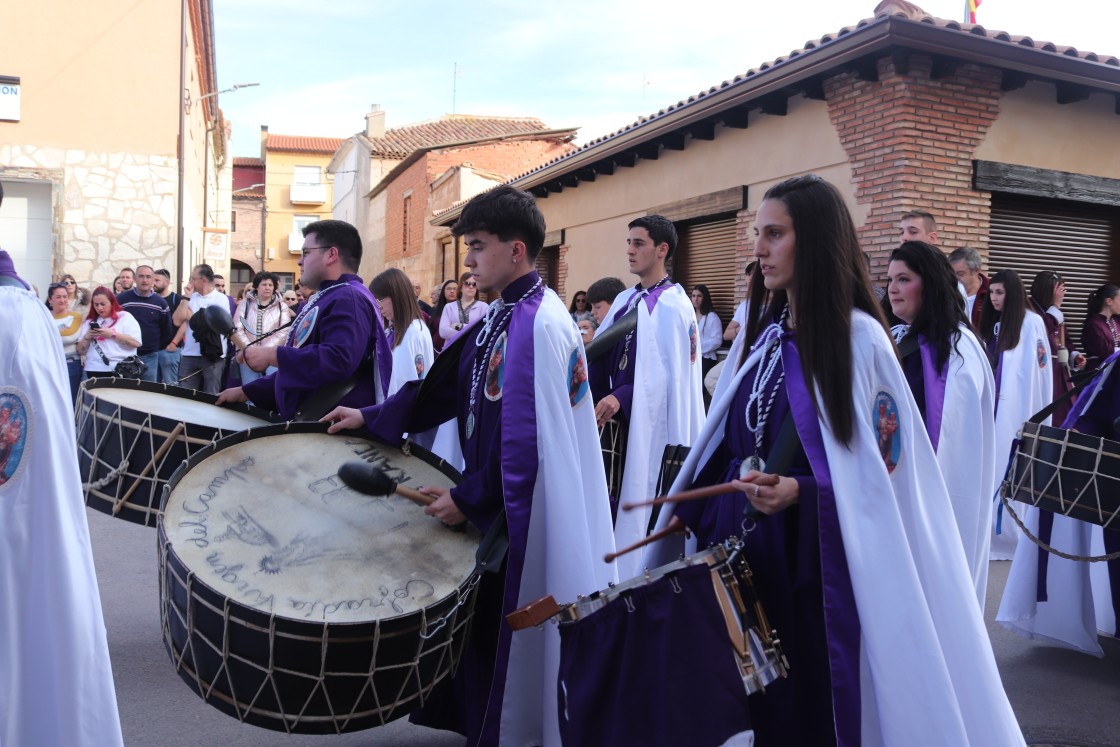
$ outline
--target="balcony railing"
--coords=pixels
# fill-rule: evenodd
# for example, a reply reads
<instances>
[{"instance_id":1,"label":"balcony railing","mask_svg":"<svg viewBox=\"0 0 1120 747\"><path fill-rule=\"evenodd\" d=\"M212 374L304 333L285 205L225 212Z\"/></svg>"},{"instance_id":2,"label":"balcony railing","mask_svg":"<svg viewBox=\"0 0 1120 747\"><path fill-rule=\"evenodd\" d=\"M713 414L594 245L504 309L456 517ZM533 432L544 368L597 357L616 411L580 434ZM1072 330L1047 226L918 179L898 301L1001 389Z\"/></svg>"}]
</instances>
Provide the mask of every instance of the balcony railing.
<instances>
[{"instance_id":1,"label":"balcony railing","mask_svg":"<svg viewBox=\"0 0 1120 747\"><path fill-rule=\"evenodd\" d=\"M327 196L327 185L323 183L317 184L293 184L290 189L290 202L294 204L322 204L326 202Z\"/></svg>"}]
</instances>

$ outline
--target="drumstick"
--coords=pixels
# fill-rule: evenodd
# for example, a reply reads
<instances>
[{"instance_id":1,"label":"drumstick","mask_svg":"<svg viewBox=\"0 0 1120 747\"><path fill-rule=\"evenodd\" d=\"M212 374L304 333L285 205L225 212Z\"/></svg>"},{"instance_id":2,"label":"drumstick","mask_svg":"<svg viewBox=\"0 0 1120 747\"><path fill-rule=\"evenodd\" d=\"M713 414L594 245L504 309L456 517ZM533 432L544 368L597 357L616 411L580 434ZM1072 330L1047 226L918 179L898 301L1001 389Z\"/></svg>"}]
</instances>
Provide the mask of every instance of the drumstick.
<instances>
[{"instance_id":1,"label":"drumstick","mask_svg":"<svg viewBox=\"0 0 1120 747\"><path fill-rule=\"evenodd\" d=\"M604 562L610 563L621 556L652 543L669 536L680 533L688 533L687 526L678 523L669 526L650 535L626 548L604 556Z\"/></svg>"},{"instance_id":2,"label":"drumstick","mask_svg":"<svg viewBox=\"0 0 1120 747\"><path fill-rule=\"evenodd\" d=\"M436 498L411 488L400 485L383 471L364 462L352 461L344 464L340 467L338 474L343 483L352 489L367 495L383 496L395 493L425 507L434 502Z\"/></svg>"},{"instance_id":3,"label":"drumstick","mask_svg":"<svg viewBox=\"0 0 1120 747\"><path fill-rule=\"evenodd\" d=\"M167 438L122 497L116 502L112 509L112 515L116 516L127 501L140 485L143 479L155 466L166 453L185 428L185 423L179 422L171 432Z\"/></svg>"},{"instance_id":4,"label":"drumstick","mask_svg":"<svg viewBox=\"0 0 1120 747\"><path fill-rule=\"evenodd\" d=\"M667 503L685 502L733 492L739 490L730 482L684 491L671 495L664 496L648 501L623 504L622 508L627 511L642 507L660 505ZM771 487L778 485L779 476L772 474L773 481L751 483Z\"/></svg>"}]
</instances>

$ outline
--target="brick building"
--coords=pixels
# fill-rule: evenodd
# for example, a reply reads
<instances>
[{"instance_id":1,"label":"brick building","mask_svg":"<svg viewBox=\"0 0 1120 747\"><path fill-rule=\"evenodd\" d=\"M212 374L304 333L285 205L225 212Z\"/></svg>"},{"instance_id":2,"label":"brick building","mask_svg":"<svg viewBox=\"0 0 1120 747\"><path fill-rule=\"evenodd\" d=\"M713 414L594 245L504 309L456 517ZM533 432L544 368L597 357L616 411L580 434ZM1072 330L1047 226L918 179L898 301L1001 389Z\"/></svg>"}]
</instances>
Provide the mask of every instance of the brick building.
<instances>
[{"instance_id":1,"label":"brick building","mask_svg":"<svg viewBox=\"0 0 1120 747\"><path fill-rule=\"evenodd\" d=\"M753 217L766 188L792 175L813 171L835 184L845 196L878 279L883 280L887 255L897 245L899 215L910 209L927 209L939 218L941 247L947 251L966 245L979 248L990 269L1017 268L1029 279L1042 268L1063 272L1070 287L1068 308L1079 321L1088 290L1116 276L1120 235L1120 63L1117 59L929 16L911 3L885 0L869 18L642 119L512 180L512 184L535 193L548 223L562 297L610 274L631 282L624 257L627 222L654 211L674 219L683 238L673 273L684 285L707 283L725 323L744 290L743 270L750 259ZM434 222L449 226L461 211L459 206L440 212Z\"/></svg>"},{"instance_id":2,"label":"brick building","mask_svg":"<svg viewBox=\"0 0 1120 747\"><path fill-rule=\"evenodd\" d=\"M265 161L261 158L237 157L233 160L231 229L230 289L251 281L253 276L263 268L265 240Z\"/></svg>"},{"instance_id":3,"label":"brick building","mask_svg":"<svg viewBox=\"0 0 1120 747\"><path fill-rule=\"evenodd\" d=\"M460 114L446 115L436 120L385 129L385 112L375 105L366 116L366 130L347 139L335 153L327 171L334 175L334 217L356 224L363 238L364 254L360 273L367 281L387 267L398 267L426 288L461 271L461 252L446 229L438 229L429 224L433 212L570 151L575 129L550 129L537 118L493 117Z\"/></svg>"}]
</instances>

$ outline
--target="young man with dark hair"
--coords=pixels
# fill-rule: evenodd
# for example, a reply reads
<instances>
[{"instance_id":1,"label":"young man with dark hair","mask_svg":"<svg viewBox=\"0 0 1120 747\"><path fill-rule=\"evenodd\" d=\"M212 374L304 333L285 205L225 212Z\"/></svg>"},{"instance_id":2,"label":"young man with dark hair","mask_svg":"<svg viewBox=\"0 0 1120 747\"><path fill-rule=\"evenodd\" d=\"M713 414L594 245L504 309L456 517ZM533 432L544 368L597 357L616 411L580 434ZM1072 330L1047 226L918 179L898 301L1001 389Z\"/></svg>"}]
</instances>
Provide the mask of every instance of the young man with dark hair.
<instances>
[{"instance_id":1,"label":"young man with dark hair","mask_svg":"<svg viewBox=\"0 0 1120 747\"><path fill-rule=\"evenodd\" d=\"M392 372L392 355L377 302L357 273L363 250L357 229L341 220L322 220L303 227L304 241L300 263L303 284L316 290L294 320L285 346L250 345L243 350L244 363L259 373L275 366L278 370L244 385L222 391L218 403L251 401L258 406L277 411L289 419L317 419L337 405L361 407L384 400Z\"/></svg>"},{"instance_id":2,"label":"young man with dark hair","mask_svg":"<svg viewBox=\"0 0 1120 747\"><path fill-rule=\"evenodd\" d=\"M186 333L186 326L182 324L177 325L172 321L169 325L169 334L161 340L158 355L158 382L178 386L181 349L181 345ZM182 295L172 290L169 270L161 268L155 271L154 289L167 304L169 309L169 320L173 318L174 313L182 300Z\"/></svg>"},{"instance_id":3,"label":"young man with dark hair","mask_svg":"<svg viewBox=\"0 0 1120 747\"><path fill-rule=\"evenodd\" d=\"M929 212L918 210L911 210L904 214L900 220L900 243L911 241L920 241L934 246L938 246L938 227L934 216Z\"/></svg>"},{"instance_id":4,"label":"young man with dark hair","mask_svg":"<svg viewBox=\"0 0 1120 747\"><path fill-rule=\"evenodd\" d=\"M678 284L671 282L665 266L676 247L677 235L672 223L660 215L649 215L630 222L626 254L631 272L639 277L638 285L617 297L596 336L601 335L630 311L637 309L637 326L617 344L614 351L595 361L592 376L597 381L609 376L609 392L596 403L596 417L600 426L617 417L627 432L627 446L619 496L611 496L612 501L637 503L652 498L666 445L689 446L699 433L704 415L702 395L702 368L695 311L687 292ZM652 510L648 508L618 513L614 541L623 548L646 536ZM620 577L638 576L640 559L631 554L618 559Z\"/></svg>"},{"instance_id":5,"label":"young man with dark hair","mask_svg":"<svg viewBox=\"0 0 1120 747\"><path fill-rule=\"evenodd\" d=\"M596 320L597 325L601 325L605 319L610 308L617 296L626 290L625 286L620 279L612 277L608 277L597 280L590 285L587 291L587 299Z\"/></svg>"},{"instance_id":6,"label":"young man with dark hair","mask_svg":"<svg viewBox=\"0 0 1120 747\"><path fill-rule=\"evenodd\" d=\"M467 244L466 263L483 291L501 294L484 316L446 348L424 381L410 382L382 405L359 410L339 408L327 416L333 431L364 426L381 439L397 443L405 432L422 433L456 417L465 461L464 479L456 488L425 490L437 499L424 511L452 525L468 520L484 533L506 522L510 550L499 573L482 573L471 634L456 676L440 684L413 720L424 725L454 730L468 737L468 744L559 744L557 693L559 638L555 625L513 633L503 618L520 605L548 594L563 600L590 593L615 580L614 565L602 561L613 546L604 477L587 382L583 344L566 308L553 291L545 287L533 266L545 236L544 220L531 195L508 186L501 186L472 198L452 232Z\"/></svg>"},{"instance_id":7,"label":"young man with dark hair","mask_svg":"<svg viewBox=\"0 0 1120 747\"><path fill-rule=\"evenodd\" d=\"M131 289L123 291L117 298L119 304L135 318L141 329L141 344L135 354L146 364L140 380L158 382L159 355L163 340L170 340L172 335L171 313L167 303L155 290L155 270L149 265L137 265L135 272L135 284Z\"/></svg>"},{"instance_id":8,"label":"young man with dark hair","mask_svg":"<svg viewBox=\"0 0 1120 747\"><path fill-rule=\"evenodd\" d=\"M121 286L122 292L130 290L135 286L135 277L134 270L126 267L120 271L118 276L121 281Z\"/></svg>"}]
</instances>

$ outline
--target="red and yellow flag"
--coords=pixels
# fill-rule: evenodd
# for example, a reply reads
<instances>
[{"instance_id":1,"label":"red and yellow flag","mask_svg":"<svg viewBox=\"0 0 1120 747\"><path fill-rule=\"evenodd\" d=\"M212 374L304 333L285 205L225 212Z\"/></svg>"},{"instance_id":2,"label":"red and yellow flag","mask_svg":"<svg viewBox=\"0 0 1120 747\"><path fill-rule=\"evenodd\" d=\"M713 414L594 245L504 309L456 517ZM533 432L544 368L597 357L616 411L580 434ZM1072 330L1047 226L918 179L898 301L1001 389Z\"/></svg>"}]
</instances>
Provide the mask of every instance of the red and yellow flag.
<instances>
[{"instance_id":1,"label":"red and yellow flag","mask_svg":"<svg viewBox=\"0 0 1120 747\"><path fill-rule=\"evenodd\" d=\"M966 0L966 11L967 23L976 24L976 12L981 4L982 0Z\"/></svg>"}]
</instances>

